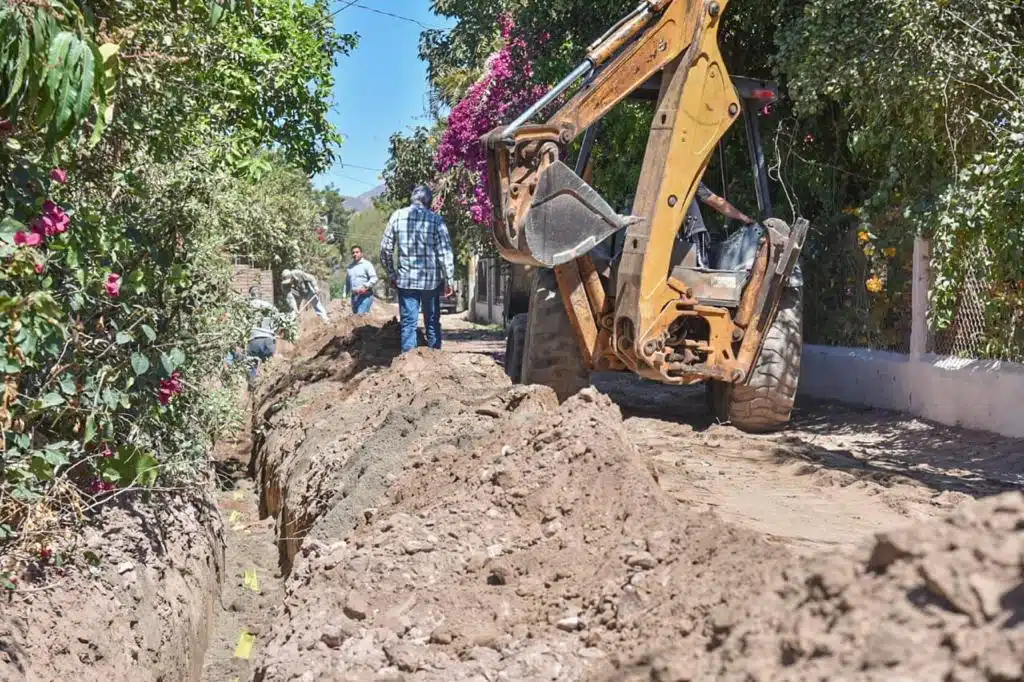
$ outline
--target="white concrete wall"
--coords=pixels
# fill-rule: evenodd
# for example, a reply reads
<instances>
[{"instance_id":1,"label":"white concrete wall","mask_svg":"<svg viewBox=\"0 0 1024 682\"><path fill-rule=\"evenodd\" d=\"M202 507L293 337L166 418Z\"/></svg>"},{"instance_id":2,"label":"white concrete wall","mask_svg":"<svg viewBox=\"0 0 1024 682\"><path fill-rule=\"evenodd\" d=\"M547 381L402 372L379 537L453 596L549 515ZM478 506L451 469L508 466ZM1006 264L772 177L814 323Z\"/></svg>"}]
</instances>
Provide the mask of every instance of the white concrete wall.
<instances>
[{"instance_id":1,"label":"white concrete wall","mask_svg":"<svg viewBox=\"0 0 1024 682\"><path fill-rule=\"evenodd\" d=\"M905 412L948 425L984 430L1010 437L1024 438L1024 365L1007 362L973 360L927 355L915 360L908 355L859 349L807 345L804 349L799 390L801 395Z\"/></svg>"}]
</instances>

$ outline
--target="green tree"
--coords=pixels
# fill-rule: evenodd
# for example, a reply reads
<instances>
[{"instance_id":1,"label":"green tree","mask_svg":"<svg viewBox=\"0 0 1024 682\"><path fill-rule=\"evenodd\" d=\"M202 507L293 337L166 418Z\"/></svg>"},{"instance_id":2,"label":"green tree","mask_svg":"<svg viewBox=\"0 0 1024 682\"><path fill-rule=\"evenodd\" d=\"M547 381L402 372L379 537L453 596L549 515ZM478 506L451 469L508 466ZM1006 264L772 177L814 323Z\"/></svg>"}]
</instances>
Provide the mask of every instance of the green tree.
<instances>
[{"instance_id":1,"label":"green tree","mask_svg":"<svg viewBox=\"0 0 1024 682\"><path fill-rule=\"evenodd\" d=\"M328 234L332 237L332 244L344 254L346 250L346 239L353 212L345 207L343 196L334 185L329 185L323 189L315 191L315 197L321 208L321 214L326 218Z\"/></svg>"},{"instance_id":2,"label":"green tree","mask_svg":"<svg viewBox=\"0 0 1024 682\"><path fill-rule=\"evenodd\" d=\"M307 174L331 163L338 136L326 119L334 60L353 46L355 37L334 34L325 2L293 3L288 0L253 0L243 8L197 2L101 3L88 6L59 1L0 4L0 335L4 340L0 402L0 541L15 539L26 525L41 529L79 519L78 511L119 487L148 486L158 479L185 483L205 474L210 443L227 420L211 378L219 375L226 352L243 342L249 323L245 302L231 292L231 252L251 243L262 262L321 269L330 249L317 239L318 204Z\"/></svg>"}]
</instances>

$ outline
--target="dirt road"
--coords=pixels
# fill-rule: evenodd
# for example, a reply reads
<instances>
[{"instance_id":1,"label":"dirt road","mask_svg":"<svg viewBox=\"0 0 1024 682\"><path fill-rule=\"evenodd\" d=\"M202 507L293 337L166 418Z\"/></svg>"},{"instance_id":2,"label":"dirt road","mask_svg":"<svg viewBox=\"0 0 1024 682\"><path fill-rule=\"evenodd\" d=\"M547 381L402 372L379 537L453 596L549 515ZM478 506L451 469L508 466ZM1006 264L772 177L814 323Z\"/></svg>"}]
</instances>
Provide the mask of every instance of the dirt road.
<instances>
[{"instance_id":1,"label":"dirt road","mask_svg":"<svg viewBox=\"0 0 1024 682\"><path fill-rule=\"evenodd\" d=\"M806 399L798 402L791 428L779 435L750 436L727 425L713 423L706 414L703 387L672 387L642 380L630 374L598 374L593 383L622 409L627 433L641 453L650 459L662 488L674 498L699 508L715 510L723 519L778 540L799 551L813 551L829 545L850 545L880 530L926 520L951 509L967 498L1024 487L1024 441L937 425L882 410L861 409ZM482 354L504 362L503 332L469 323L460 316L446 316L448 352Z\"/></svg>"}]
</instances>

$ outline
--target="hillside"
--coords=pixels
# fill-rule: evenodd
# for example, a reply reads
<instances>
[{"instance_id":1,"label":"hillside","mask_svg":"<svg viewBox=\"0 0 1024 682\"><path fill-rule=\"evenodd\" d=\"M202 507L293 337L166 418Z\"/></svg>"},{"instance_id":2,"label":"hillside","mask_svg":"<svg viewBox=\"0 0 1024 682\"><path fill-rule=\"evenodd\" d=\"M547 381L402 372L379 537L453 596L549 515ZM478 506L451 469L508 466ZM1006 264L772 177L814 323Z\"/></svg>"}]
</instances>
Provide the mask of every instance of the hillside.
<instances>
[{"instance_id":1,"label":"hillside","mask_svg":"<svg viewBox=\"0 0 1024 682\"><path fill-rule=\"evenodd\" d=\"M382 184L355 197L345 197L344 204L346 208L357 213L364 211L372 207L373 199L381 195L386 187Z\"/></svg>"}]
</instances>

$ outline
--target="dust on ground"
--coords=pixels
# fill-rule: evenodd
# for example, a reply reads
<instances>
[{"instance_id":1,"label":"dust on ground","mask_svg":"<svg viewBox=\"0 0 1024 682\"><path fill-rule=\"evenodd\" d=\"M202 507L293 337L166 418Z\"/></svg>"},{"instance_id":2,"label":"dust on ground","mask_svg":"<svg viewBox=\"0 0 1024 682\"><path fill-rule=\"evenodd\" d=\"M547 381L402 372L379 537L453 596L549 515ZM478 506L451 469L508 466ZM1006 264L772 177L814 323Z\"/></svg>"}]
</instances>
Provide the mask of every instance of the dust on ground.
<instances>
[{"instance_id":1,"label":"dust on ground","mask_svg":"<svg viewBox=\"0 0 1024 682\"><path fill-rule=\"evenodd\" d=\"M282 371L257 402L258 436L255 459L264 513L275 516L279 562L287 576L282 610L258 646L253 680L500 680L651 679L1017 679L1021 678L1024 502L1019 494L971 502L1009 487L1019 443L836 406L801 405L794 428L778 436L750 437L704 419L700 393L643 384L628 377L597 377L596 385L560 406L547 388L510 386L499 365L504 344L498 334L447 317L446 352L419 350L396 360L397 327L377 320L345 322L329 345ZM939 517L927 527L871 538L871 533Z\"/></svg>"}]
</instances>

